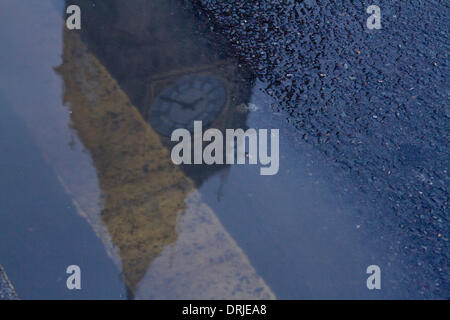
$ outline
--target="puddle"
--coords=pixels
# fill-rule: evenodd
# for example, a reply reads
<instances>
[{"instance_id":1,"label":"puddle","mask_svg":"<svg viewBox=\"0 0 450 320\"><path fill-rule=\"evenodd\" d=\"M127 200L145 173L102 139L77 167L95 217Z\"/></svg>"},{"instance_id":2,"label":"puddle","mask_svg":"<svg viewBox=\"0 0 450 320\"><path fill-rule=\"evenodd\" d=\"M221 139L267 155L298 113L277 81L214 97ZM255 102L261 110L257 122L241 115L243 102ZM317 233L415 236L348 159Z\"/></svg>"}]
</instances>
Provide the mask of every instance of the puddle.
<instances>
[{"instance_id":1,"label":"puddle","mask_svg":"<svg viewBox=\"0 0 450 320\"><path fill-rule=\"evenodd\" d=\"M197 21L189 6L177 1L70 1L83 9L83 23L81 32L66 31L62 17L64 2L48 1L27 5L8 0L0 4L1 38L9 44L0 54L2 73L0 80L2 107L18 125L3 131L24 144L17 146L7 139L2 139L2 150L17 147L19 151L9 154L6 176L13 182L18 174L25 177L22 188L8 190L9 200L2 207L0 263L5 267L20 296L25 298L74 297L65 290L65 264L77 264L93 276L82 281L92 281L88 289L81 290L84 298L193 299L353 298L383 298L395 295L397 291L369 292L365 286L367 265L389 263L382 256L383 252L364 245L364 234L354 208L345 201L353 194L339 193L326 182L333 169L313 150L300 143L282 117L271 112L269 98L260 90L264 87L233 58L225 55L208 27ZM170 156L170 133L177 128L192 129L192 120L203 120L205 126L224 130L230 128L280 128L280 172L274 176L261 176L258 165L173 165ZM39 238L23 236L30 221L39 226L50 226L56 232L42 232ZM12 10L27 18L22 24L5 13ZM38 266L41 271L33 277L33 268L22 268L24 259L32 266ZM46 251L32 249L43 244ZM385 265L394 275L396 267ZM4 212L20 210L16 215Z\"/></svg>"},{"instance_id":2,"label":"puddle","mask_svg":"<svg viewBox=\"0 0 450 320\"><path fill-rule=\"evenodd\" d=\"M207 206L197 199L195 206L203 209L199 210L187 209L185 202L191 203L197 186L209 176L223 169L222 167L210 168L199 174L201 170L181 169L172 164L169 154L170 140L150 126L152 116L146 107L158 100L164 88L174 86L182 90L187 77L199 82L216 78L219 96L215 96L214 88L200 87L213 95L207 103L211 104L218 98L225 103L210 116L219 116L209 121L224 125L243 118L242 114L230 115L230 109L236 98L240 102L247 97L238 85L245 82L238 74L236 64L224 58L196 38L189 41L186 32L179 34L179 40L166 43L167 35L160 38L159 45L150 44L147 48L153 55L145 56L144 67L155 68L145 73L147 77L138 84L141 75L131 71L134 66L116 63L107 56L118 52L109 46L109 39L104 39L102 48L83 33L79 34L64 30L58 11L53 8L53 17L43 27L41 21L31 19L29 27L42 31L31 38L25 29L5 18L4 23L17 28L13 34L26 42L15 42L6 31L5 37L10 37L11 47L4 55L4 61L11 61L8 77L2 79L4 94L14 112L24 120L42 156L54 170L55 178L60 182L60 192L64 192L70 197L72 206L88 223L103 244L104 250L121 274L129 298L134 297L140 282L155 259L169 246L173 245L184 263L202 265L202 274L219 280L207 283L197 283L192 276L198 269L186 269L171 297L199 296L199 289L205 298L273 298L274 294L256 273L247 258ZM156 7L151 16L162 20L171 16L173 6L161 1L154 1L121 8L114 25L119 29L142 27L133 23L141 9L139 5ZM121 1L104 8L97 6L93 14L99 24L108 22L115 5L122 6ZM139 285L139 298L160 298L168 295L169 291L156 294L152 289L158 284ZM28 16L35 9L9 2L4 4ZM154 34L172 32L173 25L162 25ZM119 37L113 39L121 45L125 44L118 29ZM193 219L196 223L193 231L189 224L182 223ZM118 73L124 66L128 71L125 78ZM180 30L187 30L183 20L178 23ZM13 262L4 264L13 269L18 267ZM48 2L40 10L52 10ZM89 17L91 6L82 12ZM180 272L173 271L165 276L174 276ZM86 30L90 29L89 18L86 19ZM159 65L158 59L166 59L165 64ZM188 15L182 11L176 19ZM173 59L167 59L167 53L173 53ZM8 251L2 259L11 259ZM118 35L114 31L104 36ZM133 51L137 47L126 43ZM73 229L72 234L79 234L79 230ZM213 257L202 252L215 253ZM41 292L43 298L48 296L46 292ZM143 66L134 65L135 71ZM146 36L134 30L138 36ZM191 257L184 258L187 251ZM28 56L33 51L33 60ZM92 292L91 298L98 297ZM203 235L205 228L209 234ZM49 240L58 241L58 237Z\"/></svg>"}]
</instances>

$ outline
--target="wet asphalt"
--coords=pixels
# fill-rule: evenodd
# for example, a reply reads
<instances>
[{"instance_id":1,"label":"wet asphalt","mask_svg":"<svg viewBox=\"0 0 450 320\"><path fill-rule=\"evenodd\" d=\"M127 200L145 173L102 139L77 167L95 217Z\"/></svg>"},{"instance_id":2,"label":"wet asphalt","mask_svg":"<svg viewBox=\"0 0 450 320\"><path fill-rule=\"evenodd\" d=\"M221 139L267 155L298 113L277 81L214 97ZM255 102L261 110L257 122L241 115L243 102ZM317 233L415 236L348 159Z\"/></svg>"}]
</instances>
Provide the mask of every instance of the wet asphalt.
<instances>
[{"instance_id":1,"label":"wet asphalt","mask_svg":"<svg viewBox=\"0 0 450 320\"><path fill-rule=\"evenodd\" d=\"M335 168L328 181L336 186L349 179L356 185L361 196L349 199L356 208L372 208L368 211L360 209L358 213L366 229L365 241L375 246L388 246L387 258L402 262L405 271L400 282L408 283L415 298L450 298L448 231L449 227L448 208L449 119L450 115L449 93L449 30L450 4L445 1L323 1L266 0L258 1L228 0L196 0L197 15L208 22L218 42L222 42L228 53L239 57L243 68L248 69L267 85L263 90L274 98L270 111L278 113L297 131L297 138L320 152L322 158ZM382 30L368 30L366 26L366 9L371 3L381 7Z\"/></svg>"},{"instance_id":2,"label":"wet asphalt","mask_svg":"<svg viewBox=\"0 0 450 320\"><path fill-rule=\"evenodd\" d=\"M263 183L256 167L233 167L229 173L209 179L200 190L206 202L210 205L259 273L281 299L306 298L450 298L448 259L448 167L449 89L448 85L449 3L444 1L366 1L190 0L196 4L193 14L206 21L214 39L228 54L239 58L242 67L259 78L252 101L260 110L251 113L247 125L256 128L281 128L280 173ZM124 298L124 289L117 271L109 261L100 242L77 214L69 199L61 190L49 167L28 142L33 139L20 120L4 107L0 119L5 138L11 135L14 139L0 139L0 147L6 151L1 163L8 169L0 182L3 227L0 256L9 258L1 260L21 298ZM85 274L90 285L80 295L64 290L65 266L79 260L90 272ZM365 266L378 263L382 269L382 291L367 291ZM369 4L380 5L382 17L382 30L367 30L365 23L368 16L365 11ZM72 230L78 230L79 237L70 237ZM0 274L0 300L2 296L2 279ZM15 228L7 227L12 220Z\"/></svg>"}]
</instances>

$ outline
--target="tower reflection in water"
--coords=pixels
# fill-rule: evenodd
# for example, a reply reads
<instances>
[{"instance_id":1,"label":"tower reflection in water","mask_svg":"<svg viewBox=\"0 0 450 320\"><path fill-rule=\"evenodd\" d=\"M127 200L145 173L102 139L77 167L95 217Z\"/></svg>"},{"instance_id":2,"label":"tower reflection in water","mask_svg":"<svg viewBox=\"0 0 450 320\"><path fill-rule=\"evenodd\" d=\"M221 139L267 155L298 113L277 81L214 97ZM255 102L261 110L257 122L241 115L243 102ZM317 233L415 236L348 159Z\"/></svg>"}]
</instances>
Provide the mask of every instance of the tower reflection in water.
<instances>
[{"instance_id":1,"label":"tower reflection in water","mask_svg":"<svg viewBox=\"0 0 450 320\"><path fill-rule=\"evenodd\" d=\"M245 128L246 114L238 111L238 106L248 102L253 82L252 76L240 70L238 62L222 53L220 47L212 44L213 34L194 17L191 7L182 1L155 0L147 1L97 1L79 0L69 2L80 6L83 16L83 24L80 33L64 30L63 64L57 69L64 81L64 102L71 110L71 124L91 157L96 170L101 191L101 223L107 228L107 234L101 231L101 226L94 226L113 257L122 268L123 277L131 296L136 294L138 286L153 261L179 237L177 222L181 213L191 210L197 215L197 224L208 220L216 234L211 235L218 244L209 252L225 250L233 266L228 272L221 268L224 273L241 273L234 276L247 284L237 284L235 289L223 289L222 293L240 290L241 294L222 297L273 298L271 291L257 275L244 255L220 225L211 210L202 205L195 191L209 176L227 171L227 166L173 166L170 157L170 134L176 128L192 129L193 120L203 120L204 127L225 128ZM96 220L90 217L99 213L85 205L81 210L91 222ZM208 250L199 245L196 251ZM200 212L207 212L203 219ZM211 264L217 264L211 256ZM214 223L220 226L214 230Z\"/></svg>"}]
</instances>

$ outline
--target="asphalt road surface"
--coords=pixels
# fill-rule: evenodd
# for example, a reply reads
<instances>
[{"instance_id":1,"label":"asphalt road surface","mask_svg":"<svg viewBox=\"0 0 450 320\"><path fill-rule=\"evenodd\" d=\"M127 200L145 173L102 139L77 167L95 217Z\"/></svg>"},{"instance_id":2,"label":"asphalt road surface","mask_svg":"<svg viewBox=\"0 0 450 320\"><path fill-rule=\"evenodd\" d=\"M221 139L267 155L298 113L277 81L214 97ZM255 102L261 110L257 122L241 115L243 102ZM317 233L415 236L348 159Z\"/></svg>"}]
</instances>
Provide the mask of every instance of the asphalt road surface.
<instances>
[{"instance_id":1,"label":"asphalt road surface","mask_svg":"<svg viewBox=\"0 0 450 320\"><path fill-rule=\"evenodd\" d=\"M450 298L448 231L449 95L449 3L444 1L385 1L203 0L75 1L82 7L83 27L80 33L64 30L65 0L47 0L29 6L14 0L0 2L0 37L5 45L0 54L0 144L2 171L0 182L0 260L20 298L94 298L139 298L233 297L260 297L265 290L278 299L343 299ZM154 89L167 74L173 84L181 75L205 73L204 64L232 89L222 119L228 128L280 129L280 167L277 175L262 177L257 166L225 166L211 170L204 166L191 171L161 170L172 166L166 148L143 116L152 111ZM83 267L83 290L77 293L66 289L66 266L76 263ZM366 267L376 263L382 270L382 290L368 290ZM366 8L373 3L381 8L381 30L366 29ZM177 188L187 178L196 198ZM189 207L185 215L176 216L176 201ZM79 86L72 81L92 72L93 76ZM0 271L0 300L5 288L9 290ZM141 157L144 144L152 150ZM154 164L155 171L148 171L150 162ZM113 248L122 249L120 258ZM160 230L164 236L152 237Z\"/></svg>"},{"instance_id":2,"label":"asphalt road surface","mask_svg":"<svg viewBox=\"0 0 450 320\"><path fill-rule=\"evenodd\" d=\"M405 275L405 280L413 283L413 291L423 298L450 298L448 263L449 259L448 234L449 227L448 208L449 118L450 114L449 95L449 3L445 1L324 1L264 0L250 3L242 0L197 0L197 4L202 10L197 14L208 21L218 40L223 42L231 54L239 56L243 67L248 68L267 84L265 91L276 99L271 108L282 113L303 140L321 151L337 170L329 181L338 185L344 179L349 178L357 182L358 187L365 196L355 200L363 207L368 206L374 209L370 214L359 212L370 232L366 239L374 244L394 238L388 255L399 258L409 270ZM366 8L373 3L380 7L382 29L369 31L366 26Z\"/></svg>"}]
</instances>

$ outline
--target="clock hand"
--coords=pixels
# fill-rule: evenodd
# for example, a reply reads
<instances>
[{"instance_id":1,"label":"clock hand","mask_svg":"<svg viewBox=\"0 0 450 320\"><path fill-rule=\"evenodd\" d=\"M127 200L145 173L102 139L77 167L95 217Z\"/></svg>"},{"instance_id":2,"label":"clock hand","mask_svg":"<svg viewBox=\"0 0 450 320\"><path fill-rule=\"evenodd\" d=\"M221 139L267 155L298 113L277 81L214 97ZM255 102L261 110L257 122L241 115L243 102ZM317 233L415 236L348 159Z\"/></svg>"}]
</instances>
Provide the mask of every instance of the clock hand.
<instances>
[{"instance_id":1,"label":"clock hand","mask_svg":"<svg viewBox=\"0 0 450 320\"><path fill-rule=\"evenodd\" d=\"M169 97L161 96L160 98L163 100L170 102L172 102L180 105L184 108L193 109L191 105L191 104L180 101Z\"/></svg>"},{"instance_id":2,"label":"clock hand","mask_svg":"<svg viewBox=\"0 0 450 320\"><path fill-rule=\"evenodd\" d=\"M205 97L201 97L190 103L185 102L174 99L169 97L161 96L161 99L169 102L173 102L178 104L182 106L183 108L188 109L195 110L195 106L198 102L203 100L204 98Z\"/></svg>"},{"instance_id":3,"label":"clock hand","mask_svg":"<svg viewBox=\"0 0 450 320\"><path fill-rule=\"evenodd\" d=\"M201 97L197 99L190 103L190 105L192 105L194 109L196 107L194 106L198 104L197 103L205 99L203 98L205 97Z\"/></svg>"}]
</instances>

